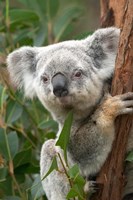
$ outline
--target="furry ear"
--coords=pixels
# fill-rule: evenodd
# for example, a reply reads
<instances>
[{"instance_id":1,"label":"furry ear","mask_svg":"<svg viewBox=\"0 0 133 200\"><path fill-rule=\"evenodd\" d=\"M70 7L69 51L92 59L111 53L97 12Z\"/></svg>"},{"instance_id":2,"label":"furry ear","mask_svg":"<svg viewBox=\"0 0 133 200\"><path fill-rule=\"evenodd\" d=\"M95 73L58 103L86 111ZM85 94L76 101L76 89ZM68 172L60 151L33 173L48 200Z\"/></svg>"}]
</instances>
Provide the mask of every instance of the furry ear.
<instances>
[{"instance_id":1,"label":"furry ear","mask_svg":"<svg viewBox=\"0 0 133 200\"><path fill-rule=\"evenodd\" d=\"M36 95L35 94L34 84L33 84L36 71L36 65L37 63L36 58L37 52L37 48L33 47L28 47L28 46L26 47L21 47L20 49L13 51L15 52L10 53L7 59L7 65L8 69L11 79L15 85L19 88L23 88L26 96L31 98Z\"/></svg>"},{"instance_id":2,"label":"furry ear","mask_svg":"<svg viewBox=\"0 0 133 200\"><path fill-rule=\"evenodd\" d=\"M119 40L120 31L119 29L114 27L109 27L111 28L105 28L97 30L92 36L85 39L85 41L87 42L87 46L89 57L90 55L93 60L94 64L94 66L97 68L114 67L115 60L117 52Z\"/></svg>"}]
</instances>

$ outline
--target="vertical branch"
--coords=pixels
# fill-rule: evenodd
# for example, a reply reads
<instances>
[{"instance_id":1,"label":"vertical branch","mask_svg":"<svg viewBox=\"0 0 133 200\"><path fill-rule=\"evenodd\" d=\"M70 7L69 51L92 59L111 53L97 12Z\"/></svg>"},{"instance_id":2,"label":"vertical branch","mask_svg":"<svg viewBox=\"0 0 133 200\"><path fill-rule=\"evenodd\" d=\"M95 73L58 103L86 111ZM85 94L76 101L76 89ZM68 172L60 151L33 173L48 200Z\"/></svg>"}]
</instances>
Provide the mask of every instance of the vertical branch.
<instances>
[{"instance_id":1,"label":"vertical branch","mask_svg":"<svg viewBox=\"0 0 133 200\"><path fill-rule=\"evenodd\" d=\"M115 23L114 18L114 14L113 9L109 7L109 0L100 0L101 12L101 27L105 27L114 26Z\"/></svg>"},{"instance_id":2,"label":"vertical branch","mask_svg":"<svg viewBox=\"0 0 133 200\"><path fill-rule=\"evenodd\" d=\"M109 156L103 167L97 180L97 182L101 183L103 184L103 188L97 193L93 199L94 200L121 200L122 198L123 187L125 183L124 180L123 171L124 165L123 167L126 148L127 141L131 126L132 126L133 120L132 116L120 116L116 121L116 137L114 142L113 145L112 151ZM121 94L126 92L133 91L133 2L132 0L128 0L123 14L122 22L121 26L122 30L120 38L119 48L117 57L116 62L116 68L112 86L112 95Z\"/></svg>"}]
</instances>

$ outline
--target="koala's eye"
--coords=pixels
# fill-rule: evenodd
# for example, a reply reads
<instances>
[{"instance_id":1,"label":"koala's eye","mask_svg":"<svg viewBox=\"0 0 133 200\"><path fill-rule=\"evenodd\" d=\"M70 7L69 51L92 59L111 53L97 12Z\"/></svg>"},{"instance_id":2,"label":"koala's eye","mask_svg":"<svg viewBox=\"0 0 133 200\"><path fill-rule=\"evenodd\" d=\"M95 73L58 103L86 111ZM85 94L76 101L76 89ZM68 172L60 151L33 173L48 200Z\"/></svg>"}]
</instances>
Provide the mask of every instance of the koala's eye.
<instances>
[{"instance_id":1,"label":"koala's eye","mask_svg":"<svg viewBox=\"0 0 133 200\"><path fill-rule=\"evenodd\" d=\"M45 83L49 82L48 81L48 77L45 75L42 76L42 81Z\"/></svg>"},{"instance_id":2,"label":"koala's eye","mask_svg":"<svg viewBox=\"0 0 133 200\"><path fill-rule=\"evenodd\" d=\"M78 78L81 77L82 73L81 71L76 71L74 75L74 76Z\"/></svg>"}]
</instances>

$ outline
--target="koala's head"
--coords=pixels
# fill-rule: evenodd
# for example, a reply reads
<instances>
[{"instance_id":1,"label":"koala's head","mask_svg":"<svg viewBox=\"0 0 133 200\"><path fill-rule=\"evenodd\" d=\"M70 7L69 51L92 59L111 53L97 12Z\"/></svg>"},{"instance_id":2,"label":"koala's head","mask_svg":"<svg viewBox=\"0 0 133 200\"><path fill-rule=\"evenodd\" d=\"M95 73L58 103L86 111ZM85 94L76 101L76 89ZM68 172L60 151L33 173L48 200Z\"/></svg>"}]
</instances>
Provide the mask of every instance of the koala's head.
<instances>
[{"instance_id":1,"label":"koala's head","mask_svg":"<svg viewBox=\"0 0 133 200\"><path fill-rule=\"evenodd\" d=\"M7 60L8 68L11 78L14 82L18 88L23 88L24 90L25 96L32 98L33 96L37 96L44 105L52 114L56 118L67 113L69 109L73 109L76 112L81 114L91 110L93 106L95 106L103 94L103 88L106 81L110 78L114 68L116 54L118 45L119 35L119 30L115 28L108 28L104 29L99 29L92 35L83 40L78 41L68 41L57 44L52 45L45 47L23 47L15 51L9 55Z\"/></svg>"}]
</instances>

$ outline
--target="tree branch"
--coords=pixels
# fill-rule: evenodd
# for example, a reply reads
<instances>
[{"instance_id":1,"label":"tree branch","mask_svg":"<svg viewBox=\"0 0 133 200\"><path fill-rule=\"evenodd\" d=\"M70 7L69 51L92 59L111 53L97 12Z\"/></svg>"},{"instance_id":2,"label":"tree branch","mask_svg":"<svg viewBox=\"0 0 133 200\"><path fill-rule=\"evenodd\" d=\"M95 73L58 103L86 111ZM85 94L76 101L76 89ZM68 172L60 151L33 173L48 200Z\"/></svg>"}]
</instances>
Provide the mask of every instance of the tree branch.
<instances>
[{"instance_id":1,"label":"tree branch","mask_svg":"<svg viewBox=\"0 0 133 200\"><path fill-rule=\"evenodd\" d=\"M124 166L124 161L128 137L133 121L133 117L131 116L122 116L117 118L116 123L116 136L115 140L113 144L112 152L111 152L100 173L98 179L97 177L97 182L103 184L103 188L93 197L93 200L121 200L122 198L123 187L125 183L124 174L123 176ZM121 94L126 92L133 91L133 1L131 0L126 1L126 6L123 15L121 27L122 31L121 33L118 54L116 60L116 68L114 77L112 85L112 95L114 95Z\"/></svg>"}]
</instances>

